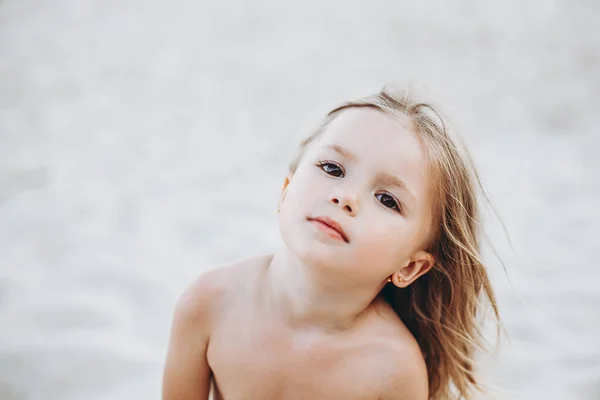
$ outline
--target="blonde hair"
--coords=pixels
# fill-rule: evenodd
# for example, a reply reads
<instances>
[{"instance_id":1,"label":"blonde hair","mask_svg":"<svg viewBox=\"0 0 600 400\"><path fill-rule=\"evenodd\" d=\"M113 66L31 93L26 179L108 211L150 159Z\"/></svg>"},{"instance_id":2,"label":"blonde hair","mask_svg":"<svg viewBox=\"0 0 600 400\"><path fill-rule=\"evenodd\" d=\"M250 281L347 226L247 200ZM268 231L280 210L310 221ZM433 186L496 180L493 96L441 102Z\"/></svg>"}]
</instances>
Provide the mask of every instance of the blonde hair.
<instances>
[{"instance_id":1,"label":"blonde hair","mask_svg":"<svg viewBox=\"0 0 600 400\"><path fill-rule=\"evenodd\" d=\"M494 292L480 253L480 220L476 188L481 186L477 173L466 148L459 148L447 129L447 124L430 103L420 101L409 89L401 90L385 86L379 93L354 101L347 102L330 111L321 125L302 143L299 155L290 166L291 174L295 172L302 157L309 145L322 134L328 124L342 111L352 108L372 108L393 116L404 115L409 117L412 122L414 132L424 145L433 189L433 221L426 248L435 258L436 262L431 270L403 290L389 283L381 290L381 295L393 308L417 340L424 356L428 373L430 399L471 398L475 391L486 392L475 371L475 354L478 349L489 350L482 329L482 312L491 309L499 333L501 329L499 313Z\"/></svg>"}]
</instances>

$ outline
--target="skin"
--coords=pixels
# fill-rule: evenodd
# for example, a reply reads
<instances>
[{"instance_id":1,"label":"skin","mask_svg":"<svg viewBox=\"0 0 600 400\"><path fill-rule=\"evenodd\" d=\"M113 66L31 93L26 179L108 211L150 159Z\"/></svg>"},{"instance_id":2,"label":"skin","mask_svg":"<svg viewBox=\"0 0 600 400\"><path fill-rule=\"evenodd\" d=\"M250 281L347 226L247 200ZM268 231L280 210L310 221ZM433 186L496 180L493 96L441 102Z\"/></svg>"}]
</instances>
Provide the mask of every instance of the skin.
<instances>
[{"instance_id":1,"label":"skin","mask_svg":"<svg viewBox=\"0 0 600 400\"><path fill-rule=\"evenodd\" d=\"M404 289L434 265L434 257L423 249L431 222L431 203L425 156L420 142L412 132L409 119L392 117L372 109L349 109L341 113L306 152L295 173L286 178L280 200L279 226L284 244L273 254L249 257L204 274L185 291L176 306L163 380L163 400L207 399L213 381L215 399L408 399L428 399L426 366L416 341L389 305L377 296L383 285L392 284ZM344 231L347 241L332 235L310 218L326 216L337 221ZM396 185L390 177L404 181L403 186Z\"/></svg>"}]
</instances>

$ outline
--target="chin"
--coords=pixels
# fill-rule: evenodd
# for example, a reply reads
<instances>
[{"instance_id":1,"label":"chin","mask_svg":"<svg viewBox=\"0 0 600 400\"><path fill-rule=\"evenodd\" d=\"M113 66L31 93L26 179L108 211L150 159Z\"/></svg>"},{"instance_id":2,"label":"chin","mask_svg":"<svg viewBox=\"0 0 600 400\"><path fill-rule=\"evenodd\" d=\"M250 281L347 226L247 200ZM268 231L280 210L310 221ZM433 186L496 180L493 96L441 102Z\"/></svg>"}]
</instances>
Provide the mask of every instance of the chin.
<instances>
[{"instance_id":1,"label":"chin","mask_svg":"<svg viewBox=\"0 0 600 400\"><path fill-rule=\"evenodd\" d=\"M322 267L337 267L348 264L344 260L349 251L347 243L338 243L335 239L327 238L315 230L314 226L304 217L284 218L279 219L279 232L286 247L299 259L304 263L318 265Z\"/></svg>"},{"instance_id":2,"label":"chin","mask_svg":"<svg viewBox=\"0 0 600 400\"><path fill-rule=\"evenodd\" d=\"M327 240L322 240L308 229L287 229L283 226L280 226L280 231L283 242L290 252L304 263L317 266L320 268L327 268L338 269L347 264L344 260L344 247L336 244ZM307 228L312 228L307 223Z\"/></svg>"}]
</instances>

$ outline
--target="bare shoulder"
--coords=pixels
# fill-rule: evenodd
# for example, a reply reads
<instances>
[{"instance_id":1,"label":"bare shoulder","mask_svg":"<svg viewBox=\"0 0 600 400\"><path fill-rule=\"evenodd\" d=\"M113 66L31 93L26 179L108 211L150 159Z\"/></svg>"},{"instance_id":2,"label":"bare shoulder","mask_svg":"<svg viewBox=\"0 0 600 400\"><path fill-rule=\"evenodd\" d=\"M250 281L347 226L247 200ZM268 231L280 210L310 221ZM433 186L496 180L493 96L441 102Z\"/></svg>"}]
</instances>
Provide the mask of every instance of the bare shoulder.
<instances>
[{"instance_id":1,"label":"bare shoulder","mask_svg":"<svg viewBox=\"0 0 600 400\"><path fill-rule=\"evenodd\" d=\"M378 399L397 399L424 400L428 399L428 377L426 364L421 350L416 340L392 309L385 303L378 312L380 318L373 323L373 327L378 333L377 339L374 341L372 354L379 368L379 379L381 391Z\"/></svg>"},{"instance_id":2,"label":"bare shoulder","mask_svg":"<svg viewBox=\"0 0 600 400\"><path fill-rule=\"evenodd\" d=\"M189 323L200 320L205 328L210 328L211 324L218 316L222 308L232 296L239 294L239 285L232 285L231 282L240 282L240 276L245 278L241 281L248 282L248 276L256 274L262 266L270 260L269 255L256 255L237 260L232 262L204 272L195 279L184 291L178 299L175 311L175 317L183 318ZM231 287L237 287L236 292Z\"/></svg>"},{"instance_id":3,"label":"bare shoulder","mask_svg":"<svg viewBox=\"0 0 600 400\"><path fill-rule=\"evenodd\" d=\"M207 399L209 395L211 370L207 357L207 351L211 335L228 301L234 294L231 283L232 279L239 273L247 274L260 260L256 258L241 260L216 269L204 272L188 286L178 299L173 318L163 377L163 399Z\"/></svg>"},{"instance_id":4,"label":"bare shoulder","mask_svg":"<svg viewBox=\"0 0 600 400\"><path fill-rule=\"evenodd\" d=\"M387 400L398 400L402 399L419 400L428 400L428 379L426 366L422 355L419 349L400 340L389 340L385 347L385 354L379 354L380 365L384 366L381 376L381 391L378 399Z\"/></svg>"}]
</instances>

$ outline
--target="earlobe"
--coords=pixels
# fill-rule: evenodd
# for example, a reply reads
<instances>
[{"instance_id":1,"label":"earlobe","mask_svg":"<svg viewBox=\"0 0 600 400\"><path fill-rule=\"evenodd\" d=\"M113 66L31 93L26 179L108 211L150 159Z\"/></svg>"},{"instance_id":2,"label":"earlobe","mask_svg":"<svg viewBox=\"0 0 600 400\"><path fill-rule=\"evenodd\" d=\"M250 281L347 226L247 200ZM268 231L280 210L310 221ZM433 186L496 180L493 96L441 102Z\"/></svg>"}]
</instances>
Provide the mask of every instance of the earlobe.
<instances>
[{"instance_id":1,"label":"earlobe","mask_svg":"<svg viewBox=\"0 0 600 400\"><path fill-rule=\"evenodd\" d=\"M291 180L291 175L289 175L285 178L284 183L281 191L280 198L278 204L278 213L286 197L289 184Z\"/></svg>"},{"instance_id":2,"label":"earlobe","mask_svg":"<svg viewBox=\"0 0 600 400\"><path fill-rule=\"evenodd\" d=\"M283 186L282 191L286 191L291 179L291 175L289 175L285 178Z\"/></svg>"}]
</instances>

